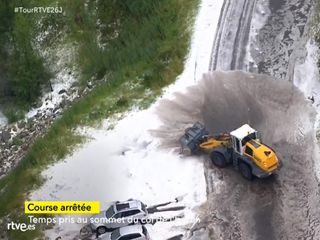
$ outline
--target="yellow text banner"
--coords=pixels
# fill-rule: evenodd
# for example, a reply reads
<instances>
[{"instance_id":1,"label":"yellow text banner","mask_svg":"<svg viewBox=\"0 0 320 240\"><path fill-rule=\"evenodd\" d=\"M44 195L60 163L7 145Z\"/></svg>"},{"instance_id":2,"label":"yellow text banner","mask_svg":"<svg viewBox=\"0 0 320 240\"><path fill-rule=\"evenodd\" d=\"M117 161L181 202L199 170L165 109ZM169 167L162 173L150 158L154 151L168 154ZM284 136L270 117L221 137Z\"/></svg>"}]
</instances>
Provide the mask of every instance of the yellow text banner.
<instances>
[{"instance_id":1,"label":"yellow text banner","mask_svg":"<svg viewBox=\"0 0 320 240\"><path fill-rule=\"evenodd\" d=\"M66 201L62 202L58 201L26 201L25 204L25 213L28 214L95 214L100 213L100 202L94 201L96 202L78 201Z\"/></svg>"}]
</instances>

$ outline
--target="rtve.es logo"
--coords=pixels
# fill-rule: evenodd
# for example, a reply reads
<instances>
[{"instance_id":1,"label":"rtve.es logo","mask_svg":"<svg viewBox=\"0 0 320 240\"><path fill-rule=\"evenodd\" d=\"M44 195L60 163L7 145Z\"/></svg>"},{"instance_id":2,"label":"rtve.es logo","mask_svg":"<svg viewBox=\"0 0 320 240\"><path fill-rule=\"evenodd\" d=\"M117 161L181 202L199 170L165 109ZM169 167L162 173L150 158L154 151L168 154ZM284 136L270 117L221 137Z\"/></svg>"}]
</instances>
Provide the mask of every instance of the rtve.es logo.
<instances>
[{"instance_id":1,"label":"rtve.es logo","mask_svg":"<svg viewBox=\"0 0 320 240\"><path fill-rule=\"evenodd\" d=\"M7 223L7 229L10 230L16 230L24 232L28 231L32 231L35 230L35 225L33 224L20 223L10 222L11 223Z\"/></svg>"}]
</instances>

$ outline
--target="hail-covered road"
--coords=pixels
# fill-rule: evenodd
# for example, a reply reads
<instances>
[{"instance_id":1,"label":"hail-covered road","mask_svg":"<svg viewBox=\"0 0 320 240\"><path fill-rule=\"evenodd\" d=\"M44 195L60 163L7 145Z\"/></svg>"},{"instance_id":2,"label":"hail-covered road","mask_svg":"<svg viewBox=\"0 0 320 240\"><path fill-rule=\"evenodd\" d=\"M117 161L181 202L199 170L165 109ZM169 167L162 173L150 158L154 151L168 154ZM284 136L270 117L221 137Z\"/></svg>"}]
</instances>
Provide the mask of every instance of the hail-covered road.
<instances>
[{"instance_id":1,"label":"hail-covered road","mask_svg":"<svg viewBox=\"0 0 320 240\"><path fill-rule=\"evenodd\" d=\"M205 229L211 239L255 239L259 240L284 239L320 239L320 204L319 185L317 175L318 148L315 135L316 115L315 109L311 108L312 102L305 99L312 97L317 101L318 91L314 86L318 87L316 70L311 66L316 60L310 58L310 42L308 33L313 6L310 0L281 1L275 0L238 1L226 0L223 5L218 28L212 50L210 70L232 70L236 69L265 74L275 77L276 81L266 76L245 74L241 72L225 73L216 73L207 76L195 92L203 92L204 97L201 102L199 120L203 120L213 132L230 130L247 121L260 131L265 142L275 148L283 163L283 167L276 176L266 180L245 181L233 169L221 170L212 167L210 163L206 162L205 174L207 183L208 202L205 206L204 222L197 227ZM293 82L304 92L304 96L293 86ZM215 183L218 175L220 184ZM192 90L187 94L192 94Z\"/></svg>"}]
</instances>

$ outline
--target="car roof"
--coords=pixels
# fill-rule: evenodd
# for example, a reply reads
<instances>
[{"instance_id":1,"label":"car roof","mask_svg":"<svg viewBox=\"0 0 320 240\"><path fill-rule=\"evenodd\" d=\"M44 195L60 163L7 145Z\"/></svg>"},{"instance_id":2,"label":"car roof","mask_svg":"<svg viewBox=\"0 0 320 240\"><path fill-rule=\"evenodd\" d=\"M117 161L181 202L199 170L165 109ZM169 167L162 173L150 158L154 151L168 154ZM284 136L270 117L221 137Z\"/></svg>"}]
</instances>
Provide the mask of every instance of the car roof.
<instances>
[{"instance_id":1,"label":"car roof","mask_svg":"<svg viewBox=\"0 0 320 240\"><path fill-rule=\"evenodd\" d=\"M143 230L142 225L136 224L138 225L131 225L123 227L120 228L119 231L121 235L125 235L129 234L140 233L142 236L143 234Z\"/></svg>"},{"instance_id":2,"label":"car roof","mask_svg":"<svg viewBox=\"0 0 320 240\"><path fill-rule=\"evenodd\" d=\"M130 204L128 203L119 203L114 206L116 206L116 210L119 211L126 209L129 209L130 208Z\"/></svg>"},{"instance_id":3,"label":"car roof","mask_svg":"<svg viewBox=\"0 0 320 240\"><path fill-rule=\"evenodd\" d=\"M241 140L250 134L256 132L256 130L255 130L248 125L249 124L244 124L244 125L235 130L230 132L230 136L231 135Z\"/></svg>"},{"instance_id":4,"label":"car roof","mask_svg":"<svg viewBox=\"0 0 320 240\"><path fill-rule=\"evenodd\" d=\"M140 209L142 208L142 204L141 201L137 200L131 200L127 201L118 203L115 204L116 211L119 212L130 209Z\"/></svg>"}]
</instances>

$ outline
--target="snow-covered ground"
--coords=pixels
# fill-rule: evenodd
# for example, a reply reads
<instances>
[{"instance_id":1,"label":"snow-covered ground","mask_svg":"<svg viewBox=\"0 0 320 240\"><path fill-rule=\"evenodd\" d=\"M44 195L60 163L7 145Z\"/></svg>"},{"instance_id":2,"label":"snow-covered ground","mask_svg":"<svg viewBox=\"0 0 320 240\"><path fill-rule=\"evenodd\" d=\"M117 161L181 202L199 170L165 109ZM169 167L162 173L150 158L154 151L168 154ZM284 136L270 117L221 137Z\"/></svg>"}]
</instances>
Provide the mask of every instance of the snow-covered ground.
<instances>
[{"instance_id":1,"label":"snow-covered ground","mask_svg":"<svg viewBox=\"0 0 320 240\"><path fill-rule=\"evenodd\" d=\"M69 158L44 172L50 179L41 189L32 194L32 199L47 200L95 200L100 201L102 208L107 202L132 198L139 199L149 205L172 201L177 197L183 196L181 204L188 207L187 212L191 214L192 208L206 200L205 185L202 161L180 157L175 153L159 150L157 141L151 138L147 130L155 128L160 124L156 117L148 111L132 113L118 123L114 130L110 131L98 130L89 130L89 135L95 139L84 146ZM157 239L164 239L175 233L180 233L179 228L173 230L171 224L163 224L165 231L161 231L160 225L156 224L152 230L157 231ZM184 226L187 222L182 219L174 223L175 226Z\"/></svg>"},{"instance_id":2,"label":"snow-covered ground","mask_svg":"<svg viewBox=\"0 0 320 240\"><path fill-rule=\"evenodd\" d=\"M54 74L55 72L55 77L51 81L52 91L48 92L44 92L40 100L40 105L31 109L26 115L27 118L30 118L37 114L38 111L51 113L53 109L57 108L61 102L67 99L65 94L59 91L67 92L70 88L74 82L76 82L78 72L77 71L76 67L71 67L71 63L75 62L75 47L69 44L65 44L67 45L60 46L55 49L51 49L46 51L42 51L43 58L48 60L47 64L50 64L49 68ZM76 96L67 97L72 99Z\"/></svg>"},{"instance_id":3,"label":"snow-covered ground","mask_svg":"<svg viewBox=\"0 0 320 240\"><path fill-rule=\"evenodd\" d=\"M220 13L224 0L202 0L201 4L194 28L194 33L192 39L190 50L188 57L186 61L183 73L180 75L175 83L167 88L164 95L164 98L172 98L174 92L181 91L185 90L185 88L191 85L196 83L200 78L201 80L203 74L208 72L210 62L210 58L212 46L215 36L218 24Z\"/></svg>"},{"instance_id":4,"label":"snow-covered ground","mask_svg":"<svg viewBox=\"0 0 320 240\"><path fill-rule=\"evenodd\" d=\"M147 226L152 239L165 239L181 233L186 233L186 226L190 227L195 221L197 215L196 208L206 201L206 188L202 161L198 158L185 158L167 149L160 149L160 141L150 135L150 130L156 129L162 124L155 112L157 102L147 110L131 112L118 122L114 129L108 130L109 125L106 120L101 129L87 129L86 131L93 139L63 161L54 165L42 174L48 179L42 187L31 194L30 200L96 200L101 201L101 205L114 200L125 200L129 198L139 199L149 205L172 201L178 197L182 200L175 205L182 205L187 208L183 211L184 217L171 222L164 222L153 225ZM175 83L166 90L162 98L172 98L174 92L181 91L201 78L202 74L208 71L212 44L218 22L223 0L202 0L200 10L197 17L189 55L185 65L185 70ZM50 239L54 239L58 236L68 239L79 230L80 226L72 225L58 226L45 232ZM159 214L165 217L180 214L182 212L169 212Z\"/></svg>"},{"instance_id":5,"label":"snow-covered ground","mask_svg":"<svg viewBox=\"0 0 320 240\"><path fill-rule=\"evenodd\" d=\"M251 55L250 50L250 49L255 48L252 50L258 52L260 51L256 43L259 30L264 26L267 21L269 14L270 16L269 1L265 0L261 0L263 1L258 1L255 3L253 17L252 15L250 30L248 43L246 49L246 56L245 61L247 68L245 70L250 71L252 67L256 69L257 69L257 65L254 61Z\"/></svg>"},{"instance_id":6,"label":"snow-covered ground","mask_svg":"<svg viewBox=\"0 0 320 240\"><path fill-rule=\"evenodd\" d=\"M302 63L296 63L294 70L293 82L295 86L296 86L304 93L305 97L309 99L313 104L316 109L317 114L316 119L315 128L318 136L320 129L320 80L319 82L320 76L319 69L317 65L317 61L319 56L319 49L313 41L309 40L306 45L306 56ZM316 161L315 164L317 176L320 181L320 165L319 161ZM319 146L318 149L315 149L315 153L318 157L320 155Z\"/></svg>"},{"instance_id":7,"label":"snow-covered ground","mask_svg":"<svg viewBox=\"0 0 320 240\"><path fill-rule=\"evenodd\" d=\"M5 126L7 123L7 119L1 111L0 112L0 127L3 126Z\"/></svg>"},{"instance_id":8,"label":"snow-covered ground","mask_svg":"<svg viewBox=\"0 0 320 240\"><path fill-rule=\"evenodd\" d=\"M306 45L306 57L303 63L297 64L295 66L294 76L293 81L294 85L298 87L305 95L305 96L311 98L313 95L314 99L315 107L319 107L320 101L320 93L319 70L317 66L317 61L319 53L318 47L313 43L309 40Z\"/></svg>"}]
</instances>

